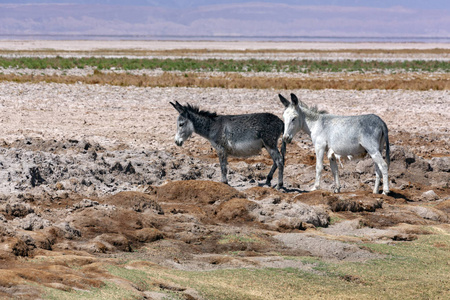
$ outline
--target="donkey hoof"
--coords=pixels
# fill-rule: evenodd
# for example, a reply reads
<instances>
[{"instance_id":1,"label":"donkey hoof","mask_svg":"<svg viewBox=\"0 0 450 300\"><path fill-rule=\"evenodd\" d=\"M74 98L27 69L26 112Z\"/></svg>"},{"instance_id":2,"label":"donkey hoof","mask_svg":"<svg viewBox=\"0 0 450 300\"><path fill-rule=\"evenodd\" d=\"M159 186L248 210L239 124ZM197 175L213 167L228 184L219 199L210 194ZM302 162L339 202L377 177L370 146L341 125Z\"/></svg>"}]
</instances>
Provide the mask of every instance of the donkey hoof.
<instances>
[{"instance_id":1,"label":"donkey hoof","mask_svg":"<svg viewBox=\"0 0 450 300\"><path fill-rule=\"evenodd\" d=\"M340 189L342 188L335 188L334 191L334 193L340 193Z\"/></svg>"},{"instance_id":2,"label":"donkey hoof","mask_svg":"<svg viewBox=\"0 0 450 300\"><path fill-rule=\"evenodd\" d=\"M310 191L315 191L320 189L321 188L317 186L313 186L315 187L312 187Z\"/></svg>"},{"instance_id":3,"label":"donkey hoof","mask_svg":"<svg viewBox=\"0 0 450 300\"><path fill-rule=\"evenodd\" d=\"M276 185L276 189L279 190L283 188L283 183L279 183Z\"/></svg>"},{"instance_id":4,"label":"donkey hoof","mask_svg":"<svg viewBox=\"0 0 450 300\"><path fill-rule=\"evenodd\" d=\"M388 195L390 192L388 189L387 191L383 191L382 194L384 195Z\"/></svg>"}]
</instances>

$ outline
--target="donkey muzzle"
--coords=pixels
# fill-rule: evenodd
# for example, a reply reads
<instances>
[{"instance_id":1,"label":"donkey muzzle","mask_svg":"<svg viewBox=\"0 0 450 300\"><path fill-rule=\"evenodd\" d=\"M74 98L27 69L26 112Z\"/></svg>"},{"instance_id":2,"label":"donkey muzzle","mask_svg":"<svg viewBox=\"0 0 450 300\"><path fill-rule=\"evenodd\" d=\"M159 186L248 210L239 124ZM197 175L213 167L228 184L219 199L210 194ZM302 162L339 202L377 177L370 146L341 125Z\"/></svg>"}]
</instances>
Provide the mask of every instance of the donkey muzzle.
<instances>
[{"instance_id":1,"label":"donkey muzzle","mask_svg":"<svg viewBox=\"0 0 450 300\"><path fill-rule=\"evenodd\" d=\"M184 139L177 133L175 136L174 140L177 146L182 146L184 142Z\"/></svg>"},{"instance_id":2,"label":"donkey muzzle","mask_svg":"<svg viewBox=\"0 0 450 300\"><path fill-rule=\"evenodd\" d=\"M291 143L293 138L291 135L283 135L283 140L287 143Z\"/></svg>"}]
</instances>

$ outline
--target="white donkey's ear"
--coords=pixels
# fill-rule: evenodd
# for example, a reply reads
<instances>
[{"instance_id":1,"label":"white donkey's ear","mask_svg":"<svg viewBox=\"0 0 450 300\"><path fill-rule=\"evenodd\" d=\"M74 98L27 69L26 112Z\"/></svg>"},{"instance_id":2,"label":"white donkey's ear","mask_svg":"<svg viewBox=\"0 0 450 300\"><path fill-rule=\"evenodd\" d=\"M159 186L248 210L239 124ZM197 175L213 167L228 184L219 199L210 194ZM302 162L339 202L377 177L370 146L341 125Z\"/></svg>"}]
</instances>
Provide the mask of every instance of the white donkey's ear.
<instances>
[{"instance_id":1,"label":"white donkey's ear","mask_svg":"<svg viewBox=\"0 0 450 300\"><path fill-rule=\"evenodd\" d=\"M288 100L280 94L279 95L280 101L281 101L283 105L287 108L290 104L289 100Z\"/></svg>"},{"instance_id":2,"label":"white donkey's ear","mask_svg":"<svg viewBox=\"0 0 450 300\"><path fill-rule=\"evenodd\" d=\"M182 105L178 103L178 102L177 100L175 104L171 102L170 103L180 114L184 112L184 109Z\"/></svg>"},{"instance_id":3,"label":"white donkey's ear","mask_svg":"<svg viewBox=\"0 0 450 300\"><path fill-rule=\"evenodd\" d=\"M292 93L290 94L291 96L291 100L294 105L298 105L299 103L299 101L296 95Z\"/></svg>"}]
</instances>

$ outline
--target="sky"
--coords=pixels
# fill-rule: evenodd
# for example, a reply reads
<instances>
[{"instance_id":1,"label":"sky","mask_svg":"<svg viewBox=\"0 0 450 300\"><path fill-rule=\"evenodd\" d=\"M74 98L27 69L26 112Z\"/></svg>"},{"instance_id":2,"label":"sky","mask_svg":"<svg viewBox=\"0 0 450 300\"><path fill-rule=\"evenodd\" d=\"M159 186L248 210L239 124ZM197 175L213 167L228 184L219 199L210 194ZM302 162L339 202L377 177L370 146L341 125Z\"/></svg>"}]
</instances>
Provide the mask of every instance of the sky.
<instances>
[{"instance_id":1,"label":"sky","mask_svg":"<svg viewBox=\"0 0 450 300\"><path fill-rule=\"evenodd\" d=\"M18 0L14 1L8 0L0 0L0 3L31 4L40 4L44 3L61 4L92 4L115 5L138 6L157 6L164 7L189 8L201 6L222 4L255 2L266 3L281 3L293 5L308 6L314 5L319 6L324 6L328 5L337 6L362 6L384 8L395 6L401 6L409 8L422 9L440 9L445 8L449 9L450 5L449 0L394 0L390 1L382 0L280 0L276 1L272 0L263 0L255 1L241 0L237 1L223 0L130 0L126 1L122 0L81 0L77 1L71 0Z\"/></svg>"},{"instance_id":2,"label":"sky","mask_svg":"<svg viewBox=\"0 0 450 300\"><path fill-rule=\"evenodd\" d=\"M338 37L420 37L424 38L439 37L450 38L450 0L302 0L261 0L257 1L195 0L130 0L126 1L112 0L28 0L0 0L0 35L57 35L164 36L216 36L248 37L260 36L289 37L293 36Z\"/></svg>"}]
</instances>

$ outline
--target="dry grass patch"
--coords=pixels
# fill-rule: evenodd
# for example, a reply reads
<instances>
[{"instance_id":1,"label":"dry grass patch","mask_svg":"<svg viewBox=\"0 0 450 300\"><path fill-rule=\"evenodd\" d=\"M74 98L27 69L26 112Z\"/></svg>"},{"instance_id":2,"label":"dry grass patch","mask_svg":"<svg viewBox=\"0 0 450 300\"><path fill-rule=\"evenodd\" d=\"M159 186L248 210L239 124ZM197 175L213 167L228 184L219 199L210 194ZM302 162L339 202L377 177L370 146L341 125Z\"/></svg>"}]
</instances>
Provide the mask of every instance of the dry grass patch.
<instances>
[{"instance_id":1,"label":"dry grass patch","mask_svg":"<svg viewBox=\"0 0 450 300\"><path fill-rule=\"evenodd\" d=\"M313 90L328 89L363 90L378 89L395 90L399 89L410 90L450 90L450 74L440 73L431 75L427 74L391 74L387 75L377 74L343 74L339 77L325 75L318 78L303 78L281 77L274 78L262 76L244 76L238 73L225 73L217 75L189 72L191 73L165 72L161 75L153 76L124 73L104 73L96 70L93 75L83 76L45 75L32 75L0 74L0 81L29 82L35 83L40 82L50 82L70 84L78 83L93 84L104 84L120 86L159 87L194 87L207 88L211 87L225 88L280 89L309 89Z\"/></svg>"}]
</instances>

